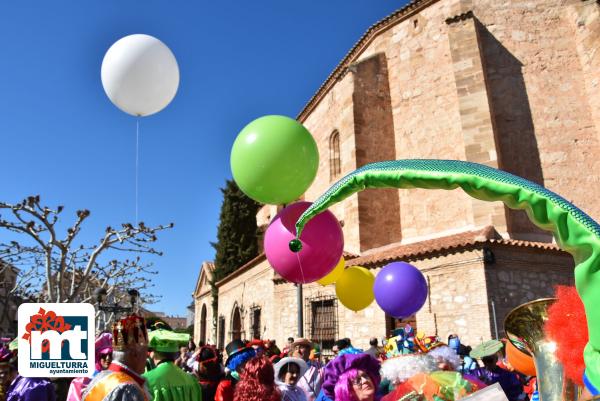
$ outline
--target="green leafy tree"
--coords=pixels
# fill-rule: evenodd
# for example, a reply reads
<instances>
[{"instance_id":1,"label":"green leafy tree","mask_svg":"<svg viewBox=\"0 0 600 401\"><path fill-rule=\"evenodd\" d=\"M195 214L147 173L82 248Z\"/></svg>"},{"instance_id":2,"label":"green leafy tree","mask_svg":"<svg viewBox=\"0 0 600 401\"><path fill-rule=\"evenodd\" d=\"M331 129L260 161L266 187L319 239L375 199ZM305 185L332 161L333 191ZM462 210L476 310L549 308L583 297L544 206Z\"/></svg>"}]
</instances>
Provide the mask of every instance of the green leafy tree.
<instances>
[{"instance_id":1,"label":"green leafy tree","mask_svg":"<svg viewBox=\"0 0 600 401\"><path fill-rule=\"evenodd\" d=\"M258 232L256 221L256 214L261 206L242 192L233 180L227 180L225 187L220 189L223 194L223 202L221 207L220 218L217 234L217 242L211 244L215 249L215 267L212 279L210 283L211 287L213 310L213 322L217 321L218 292L216 287L216 283L258 255L258 244L257 240Z\"/></svg>"}]
</instances>

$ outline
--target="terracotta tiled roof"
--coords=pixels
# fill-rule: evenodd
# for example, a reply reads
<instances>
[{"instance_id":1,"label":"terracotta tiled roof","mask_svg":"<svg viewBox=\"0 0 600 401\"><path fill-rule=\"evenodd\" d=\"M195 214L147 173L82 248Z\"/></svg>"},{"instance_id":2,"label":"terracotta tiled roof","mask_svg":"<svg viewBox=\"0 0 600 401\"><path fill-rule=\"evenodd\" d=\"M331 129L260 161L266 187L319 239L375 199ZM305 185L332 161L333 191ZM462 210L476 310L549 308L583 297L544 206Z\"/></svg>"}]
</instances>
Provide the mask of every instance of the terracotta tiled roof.
<instances>
[{"instance_id":1,"label":"terracotta tiled roof","mask_svg":"<svg viewBox=\"0 0 600 401\"><path fill-rule=\"evenodd\" d=\"M367 30L336 67L298 115L297 120L303 122L311 111L319 102L336 81L342 78L346 72L349 65L354 62L366 47L371 43L373 39L399 22L408 18L440 0L411 0L408 4L382 19L371 26Z\"/></svg>"},{"instance_id":2,"label":"terracotta tiled roof","mask_svg":"<svg viewBox=\"0 0 600 401\"><path fill-rule=\"evenodd\" d=\"M346 251L343 251L343 256L345 260L356 258L360 256L361 255L354 254L350 252Z\"/></svg>"},{"instance_id":3,"label":"terracotta tiled roof","mask_svg":"<svg viewBox=\"0 0 600 401\"><path fill-rule=\"evenodd\" d=\"M512 246L525 247L548 250L558 250L560 249L556 244L512 239L504 239L496 232L492 226L488 226L481 230L475 231L471 231L438 238L431 239L409 244L402 244L394 246L389 246L369 254L353 259L347 261L346 266L356 266L375 267L393 261L404 259L422 258L434 254L442 252L479 246L486 243L493 244L502 244Z\"/></svg>"},{"instance_id":4,"label":"terracotta tiled roof","mask_svg":"<svg viewBox=\"0 0 600 401\"><path fill-rule=\"evenodd\" d=\"M406 244L391 245L380 248L361 256L344 251L344 257L346 261L346 266L355 266L376 267L392 261L427 257L434 254L479 246L486 244L496 244L539 249L560 251L559 247L553 243L531 241L511 239L503 239L496 231L492 225L479 230L469 231L447 236ZM252 268L267 258L262 252L261 254L218 282L216 286L220 286ZM273 281L277 284L288 282L275 271Z\"/></svg>"}]
</instances>

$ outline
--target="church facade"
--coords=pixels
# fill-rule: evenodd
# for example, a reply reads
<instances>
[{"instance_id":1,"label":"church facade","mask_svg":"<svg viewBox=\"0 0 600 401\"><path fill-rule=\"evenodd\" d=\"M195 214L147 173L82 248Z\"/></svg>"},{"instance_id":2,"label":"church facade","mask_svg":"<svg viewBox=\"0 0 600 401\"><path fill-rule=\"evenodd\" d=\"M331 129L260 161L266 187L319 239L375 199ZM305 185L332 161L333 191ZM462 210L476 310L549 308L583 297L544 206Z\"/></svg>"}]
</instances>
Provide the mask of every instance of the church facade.
<instances>
[{"instance_id":1,"label":"church facade","mask_svg":"<svg viewBox=\"0 0 600 401\"><path fill-rule=\"evenodd\" d=\"M600 51L600 6L596 1L562 0L416 0L373 25L347 54L296 118L314 135L321 156L317 177L303 199L314 200L342 176L369 162L396 159L457 159L485 164L530 179L569 199L596 220L600 219L600 157ZM366 266L375 274L388 263L402 260L417 266L428 279L429 295L424 308L409 320L420 330L444 338L452 332L471 345L503 334L503 319L513 307L530 300L553 295L554 284L573 284L573 259L554 244L551 235L533 226L523 212L507 209L502 203L478 201L459 191L376 189L355 194L331 209L344 227L346 266ZM204 262L194 291L196 339L223 346L234 338L271 338L279 344L298 333L297 288L274 273L263 253L218 283L218 305L212 304L209 282L213 265ZM315 283L302 286L303 334L328 349L336 338L350 337L358 347L365 347L370 337L384 337L401 322L387 316L375 303L359 313L348 310L336 300L334 285L323 287ZM265 205L257 215L257 224L265 229L279 208Z\"/></svg>"}]
</instances>

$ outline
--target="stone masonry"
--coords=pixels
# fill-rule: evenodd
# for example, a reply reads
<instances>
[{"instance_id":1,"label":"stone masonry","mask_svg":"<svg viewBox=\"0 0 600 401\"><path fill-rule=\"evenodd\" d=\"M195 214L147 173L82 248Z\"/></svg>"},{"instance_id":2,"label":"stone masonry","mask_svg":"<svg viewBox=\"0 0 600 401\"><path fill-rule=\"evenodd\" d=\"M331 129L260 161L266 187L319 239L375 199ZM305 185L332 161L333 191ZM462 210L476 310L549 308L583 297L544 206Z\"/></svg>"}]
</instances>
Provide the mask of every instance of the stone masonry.
<instances>
[{"instance_id":1,"label":"stone masonry","mask_svg":"<svg viewBox=\"0 0 600 401\"><path fill-rule=\"evenodd\" d=\"M302 199L314 200L342 176L367 163L381 160L423 158L468 160L493 166L532 180L566 197L595 219L600 219L600 90L600 4L590 0L416 0L372 26L343 59L297 117L316 139L320 154L317 177ZM552 295L554 284L573 284L573 259L554 245L550 234L533 226L522 211L508 210L503 204L474 200L459 190L367 190L330 208L343 225L348 265L364 265L376 273L388 262L404 259L421 269L429 281L430 293L424 308L416 314L417 329L443 337L456 332L472 345L502 333L504 315L520 303ZM218 316L223 316L225 342L232 340L235 313L242 336L250 336L250 309L261 307L261 336L276 339L279 344L297 333L296 286L277 277L262 255L219 283ZM387 336L390 321L375 303L357 314L336 304L337 337L350 337L362 348L370 336ZM335 296L335 286L304 285L304 301ZM203 307L210 308L210 295L199 281L195 292L197 328ZM331 137L339 134L340 175L331 177ZM257 215L257 223L264 229L280 208L266 205ZM209 322L211 342L218 341L217 322Z\"/></svg>"}]
</instances>

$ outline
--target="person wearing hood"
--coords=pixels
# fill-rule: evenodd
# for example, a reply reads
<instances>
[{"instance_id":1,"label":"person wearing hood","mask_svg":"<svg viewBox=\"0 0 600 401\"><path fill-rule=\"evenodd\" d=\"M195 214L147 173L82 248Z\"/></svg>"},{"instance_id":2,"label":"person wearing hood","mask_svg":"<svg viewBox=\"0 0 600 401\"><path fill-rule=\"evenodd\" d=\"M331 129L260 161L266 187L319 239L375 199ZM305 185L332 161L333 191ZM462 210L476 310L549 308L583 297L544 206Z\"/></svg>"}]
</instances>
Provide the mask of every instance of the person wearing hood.
<instances>
[{"instance_id":1,"label":"person wearing hood","mask_svg":"<svg viewBox=\"0 0 600 401\"><path fill-rule=\"evenodd\" d=\"M304 375L308 369L308 366L303 359L292 357L285 357L274 365L275 373L275 382L282 395L282 401L308 401L303 389L297 386L298 382Z\"/></svg>"},{"instance_id":2,"label":"person wearing hood","mask_svg":"<svg viewBox=\"0 0 600 401\"><path fill-rule=\"evenodd\" d=\"M149 347L152 351L151 356L157 367L143 375L147 382L153 401L202 401L202 395L199 384L193 376L186 373L174 364L177 357L180 345L185 344L189 341L189 334L177 333L163 329L158 329L149 333Z\"/></svg>"}]
</instances>

